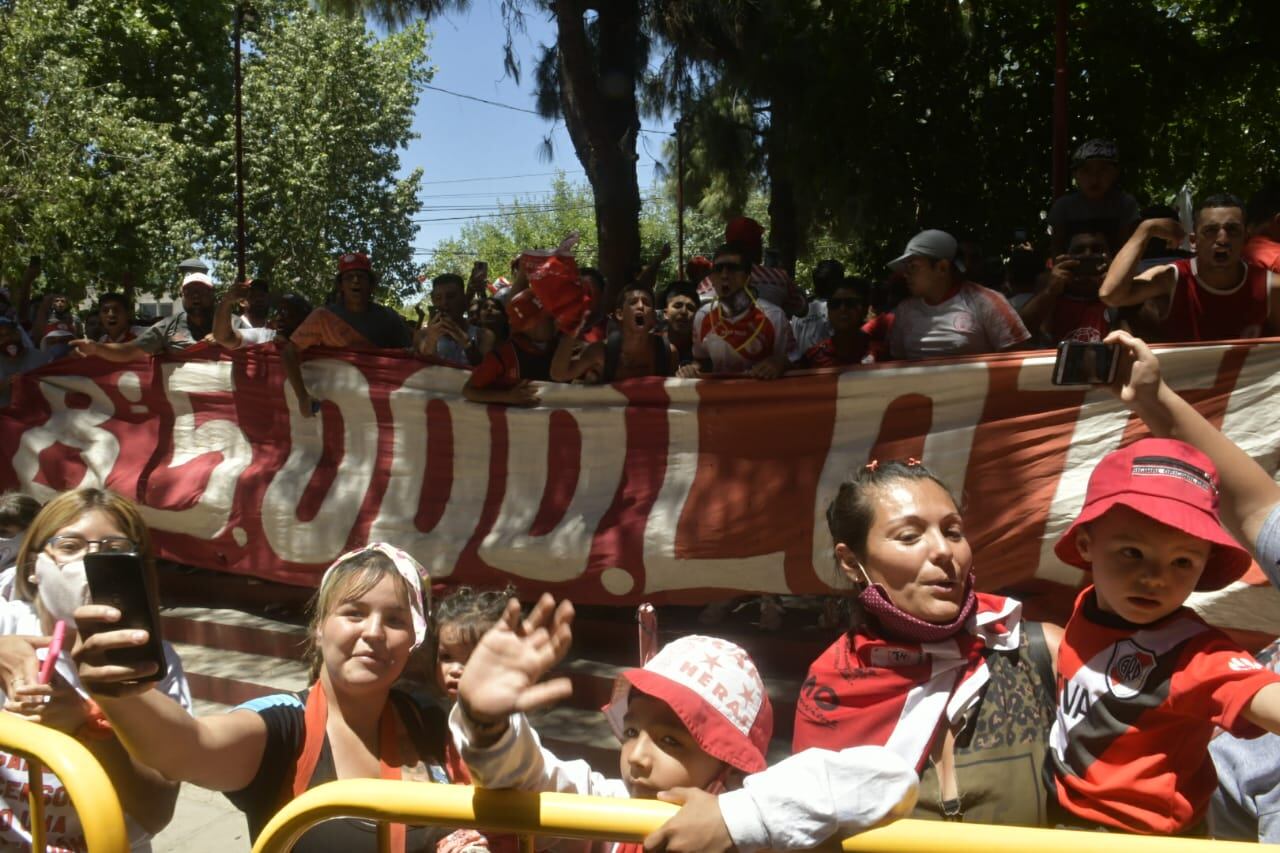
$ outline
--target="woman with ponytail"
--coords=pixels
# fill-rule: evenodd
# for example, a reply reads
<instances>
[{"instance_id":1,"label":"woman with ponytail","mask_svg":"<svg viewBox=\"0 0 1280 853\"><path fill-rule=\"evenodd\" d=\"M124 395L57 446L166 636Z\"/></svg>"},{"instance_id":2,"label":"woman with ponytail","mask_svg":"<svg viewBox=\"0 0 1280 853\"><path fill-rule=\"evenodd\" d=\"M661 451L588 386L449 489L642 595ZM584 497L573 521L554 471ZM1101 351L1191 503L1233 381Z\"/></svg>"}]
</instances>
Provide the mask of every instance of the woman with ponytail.
<instances>
[{"instance_id":1,"label":"woman with ponytail","mask_svg":"<svg viewBox=\"0 0 1280 853\"><path fill-rule=\"evenodd\" d=\"M869 464L844 483L826 512L837 564L853 586L852 617L848 630L811 665L797 704L792 758L746 779L744 790L714 797L696 793L684 799L684 808L651 838L653 851L808 848L863 827L850 803L861 788L874 788L879 784L866 770L885 762L867 749L882 746L913 769L918 781L915 803L905 800L897 816L1014 825L1048 825L1043 770L1055 704L1054 670L1061 628L1024 621L1016 599L976 592L972 549L966 537L959 507L945 485L919 462L908 460Z\"/></svg>"},{"instance_id":2,"label":"woman with ponytail","mask_svg":"<svg viewBox=\"0 0 1280 853\"><path fill-rule=\"evenodd\" d=\"M869 464L843 484L826 513L838 565L855 589L850 628L812 664L797 706L794 751L815 747L837 750L856 745L886 745L916 767L921 782L915 816L1016 825L1040 825L1046 821L1046 792L1041 773L1054 706L1053 666L1061 628L1023 621L1018 600L976 591L972 549L966 537L959 508L946 486L922 464L908 460Z\"/></svg>"}]
</instances>

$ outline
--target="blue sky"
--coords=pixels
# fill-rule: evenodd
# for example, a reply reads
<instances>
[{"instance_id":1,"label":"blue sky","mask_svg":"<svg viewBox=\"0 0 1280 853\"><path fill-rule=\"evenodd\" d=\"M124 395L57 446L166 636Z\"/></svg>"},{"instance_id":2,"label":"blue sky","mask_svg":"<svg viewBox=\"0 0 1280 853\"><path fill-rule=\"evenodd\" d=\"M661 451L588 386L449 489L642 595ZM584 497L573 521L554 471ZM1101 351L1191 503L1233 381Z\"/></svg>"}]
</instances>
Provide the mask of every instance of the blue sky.
<instances>
[{"instance_id":1,"label":"blue sky","mask_svg":"<svg viewBox=\"0 0 1280 853\"><path fill-rule=\"evenodd\" d=\"M414 245L424 263L431 257L425 252L439 241L455 235L468 220L457 218L480 216L491 212L495 202L547 192L558 168L572 180L586 181L563 124L554 125L535 115L490 106L428 89L421 93L413 130L419 135L401 155L403 171L424 168L422 202L426 209L417 218L441 220L421 223ZM534 15L527 16L527 33L515 37L523 71L520 85L503 74L502 47L506 33L495 1L477 0L468 12L440 17L431 23L432 40L427 52L436 72L432 86L525 109L533 109L532 74L541 44L555 40L552 23ZM642 189L650 185L653 157L661 154L661 136L641 134L638 173ZM540 158L541 142L550 131L554 142L554 156L550 162ZM670 131L671 116L663 120L641 119L645 127Z\"/></svg>"}]
</instances>

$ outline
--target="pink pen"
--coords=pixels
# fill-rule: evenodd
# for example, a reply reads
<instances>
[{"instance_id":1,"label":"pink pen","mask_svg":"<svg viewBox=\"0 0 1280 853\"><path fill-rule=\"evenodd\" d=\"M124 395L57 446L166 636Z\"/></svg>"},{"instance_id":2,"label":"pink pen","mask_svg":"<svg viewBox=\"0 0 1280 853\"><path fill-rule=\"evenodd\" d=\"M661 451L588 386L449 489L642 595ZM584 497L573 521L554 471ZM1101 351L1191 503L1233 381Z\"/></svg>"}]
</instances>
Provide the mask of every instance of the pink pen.
<instances>
[{"instance_id":1,"label":"pink pen","mask_svg":"<svg viewBox=\"0 0 1280 853\"><path fill-rule=\"evenodd\" d=\"M41 666L38 678L39 684L48 684L57 660L61 653L65 638L66 630L66 621L58 620L55 625L50 643L47 649L47 655Z\"/></svg>"}]
</instances>

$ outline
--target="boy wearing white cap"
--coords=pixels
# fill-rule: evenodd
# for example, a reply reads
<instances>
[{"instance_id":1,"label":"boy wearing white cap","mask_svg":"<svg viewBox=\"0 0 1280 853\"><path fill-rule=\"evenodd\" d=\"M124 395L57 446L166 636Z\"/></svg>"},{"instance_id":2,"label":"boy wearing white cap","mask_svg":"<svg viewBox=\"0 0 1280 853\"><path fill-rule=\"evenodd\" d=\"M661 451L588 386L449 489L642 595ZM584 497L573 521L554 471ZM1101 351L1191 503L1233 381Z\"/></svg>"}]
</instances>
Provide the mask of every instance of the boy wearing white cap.
<instances>
[{"instance_id":1,"label":"boy wearing white cap","mask_svg":"<svg viewBox=\"0 0 1280 853\"><path fill-rule=\"evenodd\" d=\"M502 620L484 636L469 661L449 724L477 787L567 792L613 797L659 798L678 801L699 790L714 794L741 787L744 776L766 769L765 753L772 734L772 708L757 668L743 649L723 639L688 635L669 644L641 669L626 670L616 681L612 701L603 710L621 743L619 779L592 771L585 761L562 761L543 747L521 712L569 695L567 679L537 682L568 651L572 606L563 601L549 625L521 621L518 603L512 602ZM867 827L890 815L904 798L913 799L915 776L904 764L897 784L849 786L844 812L861 812L866 819L849 831ZM865 765L868 778L885 781L883 766L870 759ZM613 853L641 850L639 844L618 844ZM777 803L756 803L761 812ZM757 849L766 845L744 844L739 849ZM881 749L891 767L895 758Z\"/></svg>"}]
</instances>

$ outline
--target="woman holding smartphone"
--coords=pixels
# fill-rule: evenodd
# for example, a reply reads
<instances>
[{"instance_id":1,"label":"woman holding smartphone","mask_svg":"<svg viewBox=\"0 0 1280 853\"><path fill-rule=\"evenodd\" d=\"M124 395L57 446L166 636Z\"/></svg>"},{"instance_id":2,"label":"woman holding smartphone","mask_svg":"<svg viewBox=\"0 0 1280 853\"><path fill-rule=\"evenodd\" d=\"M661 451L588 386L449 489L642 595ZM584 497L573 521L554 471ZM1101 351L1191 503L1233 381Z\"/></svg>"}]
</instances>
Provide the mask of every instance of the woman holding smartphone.
<instances>
[{"instance_id":1,"label":"woman holding smartphone","mask_svg":"<svg viewBox=\"0 0 1280 853\"><path fill-rule=\"evenodd\" d=\"M0 603L0 678L3 682L6 711L77 737L94 755L111 778L126 815L133 850L150 850L149 838L171 820L179 786L132 757L81 682L68 654L76 638L75 610L89 600L84 559L91 553L126 553L140 555L150 569L152 538L135 505L125 498L102 490L87 488L64 493L47 503L32 521L18 555L14 600ZM28 776L25 761L5 755L0 763L0 779L12 820L0 822L0 847L30 846L30 821L24 788ZM81 825L60 781L49 772L44 773L46 841L52 848L85 849ZM189 716L190 696L179 658L165 643L166 676L148 684L180 713ZM50 667L40 660L57 651L49 646L59 623L64 625L62 652Z\"/></svg>"},{"instance_id":2,"label":"woman holding smartphone","mask_svg":"<svg viewBox=\"0 0 1280 853\"><path fill-rule=\"evenodd\" d=\"M422 707L392 687L405 671L411 655L427 638L425 570L405 552L386 544L375 543L344 555L326 570L316 594L308 636L312 686L301 694L283 693L251 701L227 713L192 718L148 682L139 681L140 670L106 663L104 651L142 644L135 631L108 630L119 615L113 608L90 605L77 610L79 623L108 629L84 639L75 652L80 674L133 757L158 768L166 777L223 792L246 815L251 837L256 838L279 807L309 788L335 779L384 778L447 782L443 759L447 722L443 709ZM321 823L302 836L294 851L376 850L376 828L365 820L345 819ZM448 830L391 826L392 851L433 850Z\"/></svg>"}]
</instances>

